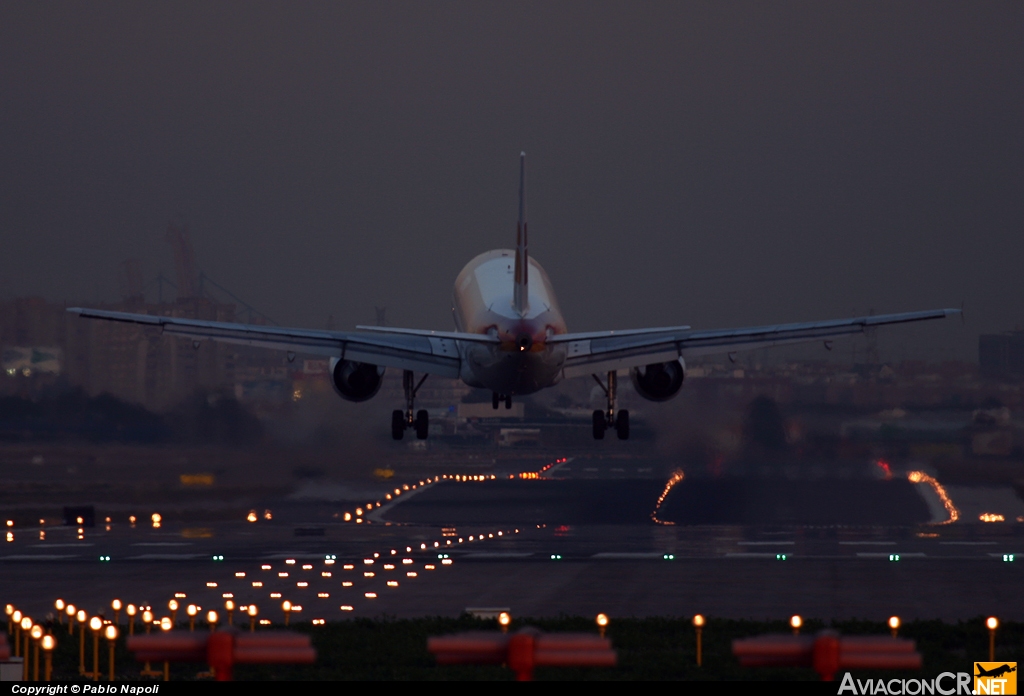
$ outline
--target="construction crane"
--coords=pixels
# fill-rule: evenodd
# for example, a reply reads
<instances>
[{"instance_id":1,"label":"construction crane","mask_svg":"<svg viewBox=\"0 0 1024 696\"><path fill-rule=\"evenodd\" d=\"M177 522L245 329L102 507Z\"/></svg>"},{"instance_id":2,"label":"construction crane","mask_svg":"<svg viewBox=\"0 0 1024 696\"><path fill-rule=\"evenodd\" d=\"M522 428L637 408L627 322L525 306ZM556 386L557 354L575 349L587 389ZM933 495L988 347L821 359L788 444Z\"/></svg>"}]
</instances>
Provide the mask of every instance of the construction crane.
<instances>
[{"instance_id":1,"label":"construction crane","mask_svg":"<svg viewBox=\"0 0 1024 696\"><path fill-rule=\"evenodd\" d=\"M187 232L187 227L179 227L170 222L166 235L166 240L171 244L174 256L177 278L177 288L178 298L194 298L199 295L194 251Z\"/></svg>"},{"instance_id":2,"label":"construction crane","mask_svg":"<svg viewBox=\"0 0 1024 696\"><path fill-rule=\"evenodd\" d=\"M144 299L144 285L140 262L136 259L132 258L124 261L121 266L120 282L122 298L125 303L142 302Z\"/></svg>"}]
</instances>

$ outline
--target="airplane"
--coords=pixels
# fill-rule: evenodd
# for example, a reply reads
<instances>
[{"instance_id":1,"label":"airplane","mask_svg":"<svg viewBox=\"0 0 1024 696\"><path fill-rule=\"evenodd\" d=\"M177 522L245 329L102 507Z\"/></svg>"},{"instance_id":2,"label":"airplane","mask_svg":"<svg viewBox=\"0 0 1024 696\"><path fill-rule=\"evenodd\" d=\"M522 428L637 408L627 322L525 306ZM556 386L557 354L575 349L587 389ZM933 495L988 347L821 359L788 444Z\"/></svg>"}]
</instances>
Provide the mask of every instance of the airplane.
<instances>
[{"instance_id":1,"label":"airplane","mask_svg":"<svg viewBox=\"0 0 1024 696\"><path fill-rule=\"evenodd\" d=\"M630 438L629 411L616 409L618 370L628 369L634 389L643 398L656 402L668 401L680 391L686 376L686 359L722 353L734 359L736 351L821 340L829 350L835 337L860 333L872 327L937 319L960 313L960 309L943 309L832 320L713 330L696 330L682 326L569 333L546 271L528 253L525 152L520 154L518 223L515 249L492 249L473 258L456 277L452 304L455 332L358 325L355 332L263 326L71 307L67 311L85 318L125 322L160 328L164 334L191 338L196 349L206 340L284 350L292 361L297 353L327 356L334 390L344 399L359 403L376 396L387 368L402 369L405 408L392 411L392 437L399 441L410 428L420 440L428 437L429 419L427 410L415 411L415 397L428 375L460 379L469 386L492 391L492 408L511 408L513 397L535 393L572 377L592 375L606 395L606 407L592 413L593 438L603 439L606 431L613 428L621 441Z\"/></svg>"},{"instance_id":2,"label":"airplane","mask_svg":"<svg viewBox=\"0 0 1024 696\"><path fill-rule=\"evenodd\" d=\"M1000 677L1006 674L1016 671L1016 666L1012 667L1008 664L1002 664L1004 665L987 670L979 665L978 668L978 673L974 676L981 677Z\"/></svg>"}]
</instances>

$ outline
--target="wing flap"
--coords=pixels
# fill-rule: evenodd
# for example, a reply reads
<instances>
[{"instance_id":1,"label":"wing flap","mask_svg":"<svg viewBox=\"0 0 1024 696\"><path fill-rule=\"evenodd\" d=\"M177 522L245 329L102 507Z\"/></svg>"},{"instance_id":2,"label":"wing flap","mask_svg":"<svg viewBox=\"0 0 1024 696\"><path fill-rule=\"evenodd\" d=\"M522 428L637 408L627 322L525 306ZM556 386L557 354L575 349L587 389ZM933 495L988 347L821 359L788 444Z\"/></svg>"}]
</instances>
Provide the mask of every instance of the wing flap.
<instances>
[{"instance_id":1,"label":"wing flap","mask_svg":"<svg viewBox=\"0 0 1024 696\"><path fill-rule=\"evenodd\" d=\"M460 360L457 341L451 338L439 336L360 333L264 326L78 308L68 308L68 312L87 318L130 323L157 328L169 335L199 340L208 340L239 345L245 345L307 354L337 357L389 367L419 371L445 377L455 378L459 376Z\"/></svg>"},{"instance_id":2,"label":"wing flap","mask_svg":"<svg viewBox=\"0 0 1024 696\"><path fill-rule=\"evenodd\" d=\"M781 345L825 340L863 332L868 327L939 319L961 313L959 309L940 309L917 312L867 316L845 319L704 331L679 330L653 330L648 334L640 333L591 338L569 342L563 375L570 377L667 361L680 357L687 358Z\"/></svg>"}]
</instances>

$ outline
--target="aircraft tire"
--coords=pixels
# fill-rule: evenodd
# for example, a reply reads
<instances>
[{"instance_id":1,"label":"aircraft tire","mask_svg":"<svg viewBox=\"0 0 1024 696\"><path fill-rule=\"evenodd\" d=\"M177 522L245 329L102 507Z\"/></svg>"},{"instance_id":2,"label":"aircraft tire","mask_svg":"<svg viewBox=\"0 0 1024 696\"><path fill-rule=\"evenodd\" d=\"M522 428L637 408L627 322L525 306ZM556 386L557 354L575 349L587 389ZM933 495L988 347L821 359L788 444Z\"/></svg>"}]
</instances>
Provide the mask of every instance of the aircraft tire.
<instances>
[{"instance_id":1,"label":"aircraft tire","mask_svg":"<svg viewBox=\"0 0 1024 696\"><path fill-rule=\"evenodd\" d=\"M405 419L403 411L395 409L392 413L392 418L391 422L392 428L392 436L394 440L402 440L405 429Z\"/></svg>"},{"instance_id":2,"label":"aircraft tire","mask_svg":"<svg viewBox=\"0 0 1024 696\"><path fill-rule=\"evenodd\" d=\"M429 431L429 416L427 410L420 410L417 414L415 424L416 435L418 439L423 440L427 439Z\"/></svg>"},{"instance_id":3,"label":"aircraft tire","mask_svg":"<svg viewBox=\"0 0 1024 696\"><path fill-rule=\"evenodd\" d=\"M505 396L505 406L506 410L507 410L511 409L512 405L512 399L511 395L507 395L509 396Z\"/></svg>"},{"instance_id":4,"label":"aircraft tire","mask_svg":"<svg viewBox=\"0 0 1024 696\"><path fill-rule=\"evenodd\" d=\"M593 413L593 436L595 440L602 440L604 437L605 431L607 427L604 411L600 410L595 410Z\"/></svg>"},{"instance_id":5,"label":"aircraft tire","mask_svg":"<svg viewBox=\"0 0 1024 696\"><path fill-rule=\"evenodd\" d=\"M492 408L496 411L499 407L500 395L496 392L492 392Z\"/></svg>"},{"instance_id":6,"label":"aircraft tire","mask_svg":"<svg viewBox=\"0 0 1024 696\"><path fill-rule=\"evenodd\" d=\"M618 414L616 420L616 428L618 439L623 440L628 440L630 432L629 414L628 410L621 410Z\"/></svg>"}]
</instances>

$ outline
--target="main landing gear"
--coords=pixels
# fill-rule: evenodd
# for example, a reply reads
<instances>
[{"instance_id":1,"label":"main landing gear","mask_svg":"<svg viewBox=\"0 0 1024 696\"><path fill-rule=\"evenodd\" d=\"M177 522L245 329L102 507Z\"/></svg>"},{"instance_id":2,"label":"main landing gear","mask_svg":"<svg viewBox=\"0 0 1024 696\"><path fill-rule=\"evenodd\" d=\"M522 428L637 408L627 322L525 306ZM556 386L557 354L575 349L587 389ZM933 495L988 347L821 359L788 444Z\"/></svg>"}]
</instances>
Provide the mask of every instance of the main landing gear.
<instances>
[{"instance_id":1,"label":"main landing gear","mask_svg":"<svg viewBox=\"0 0 1024 696\"><path fill-rule=\"evenodd\" d=\"M512 399L511 395L502 395L492 391L492 406L496 411L499 407L499 403L503 401L506 409L511 409L512 403Z\"/></svg>"},{"instance_id":2,"label":"main landing gear","mask_svg":"<svg viewBox=\"0 0 1024 696\"><path fill-rule=\"evenodd\" d=\"M406 402L406 407L405 411L397 409L392 412L392 435L394 440L403 440L404 430L411 428L415 430L417 439L426 440L429 432L429 416L427 411L422 409L414 414L414 397L428 376L425 373L418 383L415 383L413 371L405 370L403 374L403 385Z\"/></svg>"},{"instance_id":3,"label":"main landing gear","mask_svg":"<svg viewBox=\"0 0 1024 696\"><path fill-rule=\"evenodd\" d=\"M627 409L616 412L615 408L617 381L617 375L615 371L609 371L607 375L607 385L601 381L597 374L592 376L605 393L607 397L607 411L597 410L593 411L593 436L596 441L604 438L605 431L610 428L615 428L619 440L627 440L629 436L629 413Z\"/></svg>"}]
</instances>

